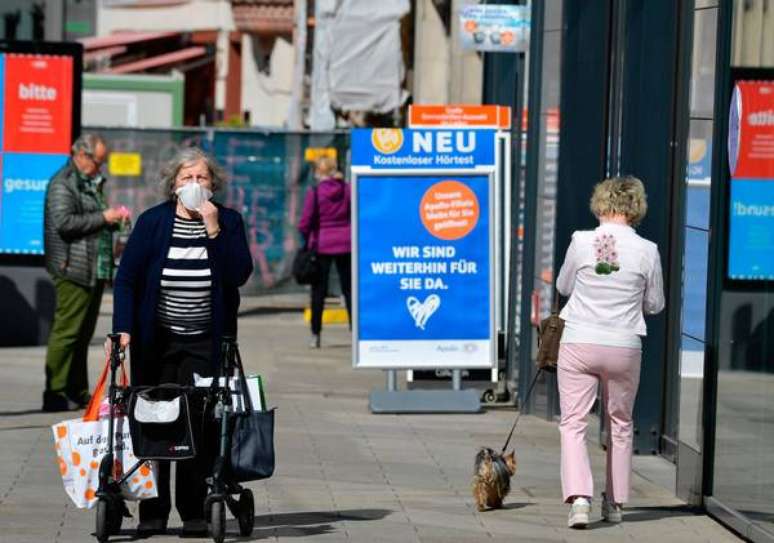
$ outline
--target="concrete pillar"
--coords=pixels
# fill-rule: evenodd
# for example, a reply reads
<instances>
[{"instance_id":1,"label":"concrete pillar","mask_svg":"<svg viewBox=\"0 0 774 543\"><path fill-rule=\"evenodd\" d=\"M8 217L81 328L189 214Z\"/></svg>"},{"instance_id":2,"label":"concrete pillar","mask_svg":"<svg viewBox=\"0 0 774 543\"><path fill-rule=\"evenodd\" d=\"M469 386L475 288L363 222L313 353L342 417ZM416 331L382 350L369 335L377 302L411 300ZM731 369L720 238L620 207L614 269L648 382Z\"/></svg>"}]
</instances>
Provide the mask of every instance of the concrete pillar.
<instances>
[{"instance_id":1,"label":"concrete pillar","mask_svg":"<svg viewBox=\"0 0 774 543\"><path fill-rule=\"evenodd\" d=\"M215 69L216 73L215 92L215 108L221 111L225 111L226 107L226 96L229 70L230 32L235 29L232 11L230 2L226 0L218 0L216 7L216 19L213 25L218 31L216 46L216 62Z\"/></svg>"},{"instance_id":2,"label":"concrete pillar","mask_svg":"<svg viewBox=\"0 0 774 543\"><path fill-rule=\"evenodd\" d=\"M483 56L474 51L463 51L460 45L459 36L459 11L466 5L480 3L474 0L453 0L452 5L451 31L450 38L451 59L450 74L450 87L449 98L451 103L462 103L477 104L481 103L483 86Z\"/></svg>"},{"instance_id":3,"label":"concrete pillar","mask_svg":"<svg viewBox=\"0 0 774 543\"><path fill-rule=\"evenodd\" d=\"M296 130L303 129L303 115L305 62L307 42L307 0L294 0L295 24L293 35L294 54L293 77L293 83L287 122L288 128Z\"/></svg>"},{"instance_id":4,"label":"concrete pillar","mask_svg":"<svg viewBox=\"0 0 774 543\"><path fill-rule=\"evenodd\" d=\"M415 40L414 85L413 94L415 103L447 103L449 98L449 61L450 57L449 40L442 21L431 0L417 0L415 15Z\"/></svg>"},{"instance_id":5,"label":"concrete pillar","mask_svg":"<svg viewBox=\"0 0 774 543\"><path fill-rule=\"evenodd\" d=\"M334 130L336 123L335 116L331 108L330 95L327 73L327 66L329 61L332 36L329 30L336 14L337 4L331 0L315 0L315 25L311 83L309 121L311 130Z\"/></svg>"},{"instance_id":6,"label":"concrete pillar","mask_svg":"<svg viewBox=\"0 0 774 543\"><path fill-rule=\"evenodd\" d=\"M415 19L415 78L413 91L414 103L481 103L483 79L483 64L481 56L475 52L463 51L458 43L459 27L458 12L464 5L478 2L471 0L453 0L452 5L451 27L448 34L441 18L431 0L417 0Z\"/></svg>"},{"instance_id":7,"label":"concrete pillar","mask_svg":"<svg viewBox=\"0 0 774 543\"><path fill-rule=\"evenodd\" d=\"M225 30L219 30L216 45L216 71L215 94L215 107L217 110L224 111L226 106L226 86L228 77L229 63L229 31Z\"/></svg>"}]
</instances>

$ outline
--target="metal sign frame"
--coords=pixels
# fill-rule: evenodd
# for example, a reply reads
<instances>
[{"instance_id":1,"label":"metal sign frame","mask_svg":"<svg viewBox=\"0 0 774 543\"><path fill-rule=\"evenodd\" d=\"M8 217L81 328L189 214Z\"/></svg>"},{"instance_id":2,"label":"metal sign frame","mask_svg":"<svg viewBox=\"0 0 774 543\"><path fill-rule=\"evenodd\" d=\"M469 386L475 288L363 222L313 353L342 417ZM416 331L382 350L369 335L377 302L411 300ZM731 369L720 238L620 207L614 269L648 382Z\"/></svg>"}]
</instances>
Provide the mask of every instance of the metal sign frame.
<instances>
[{"instance_id":1,"label":"metal sign frame","mask_svg":"<svg viewBox=\"0 0 774 543\"><path fill-rule=\"evenodd\" d=\"M480 166L468 169L378 169L362 166L352 166L351 171L353 220L352 225L352 312L353 334L353 367L369 369L446 369L497 368L497 339L495 293L496 283L495 253L496 243L495 209L497 204L495 198L495 165L491 166ZM398 361L382 364L363 364L360 359L359 336L359 297L360 279L358 274L359 254L359 180L360 176L377 177L432 177L445 176L462 178L474 176L487 178L488 192L488 227L489 249L488 259L489 269L489 341L488 364L472 365L468 362L464 363L439 363L435 361L421 362L414 361L404 362Z\"/></svg>"}]
</instances>

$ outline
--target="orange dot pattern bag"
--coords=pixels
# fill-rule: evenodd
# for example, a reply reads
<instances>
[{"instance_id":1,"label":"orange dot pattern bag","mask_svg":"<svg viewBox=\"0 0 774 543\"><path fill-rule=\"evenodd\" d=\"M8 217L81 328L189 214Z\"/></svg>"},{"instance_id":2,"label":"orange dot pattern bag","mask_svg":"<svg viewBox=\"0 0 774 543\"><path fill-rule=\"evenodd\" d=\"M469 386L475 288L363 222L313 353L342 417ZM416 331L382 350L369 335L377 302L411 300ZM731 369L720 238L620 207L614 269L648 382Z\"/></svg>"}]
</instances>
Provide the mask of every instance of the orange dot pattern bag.
<instances>
[{"instance_id":1,"label":"orange dot pattern bag","mask_svg":"<svg viewBox=\"0 0 774 543\"><path fill-rule=\"evenodd\" d=\"M109 365L108 359L95 388L93 396L83 418L66 420L52 426L58 467L66 492L76 506L80 508L91 508L96 502L96 493L99 483L99 465L108 448L108 418L99 418L99 409L105 392ZM120 478L138 462L133 452L128 420L127 416L117 416L114 420L114 477ZM156 479L157 467L156 462L144 462L122 486L122 495L128 500L139 500L157 497ZM126 375L122 365L121 384L125 386L127 382Z\"/></svg>"}]
</instances>

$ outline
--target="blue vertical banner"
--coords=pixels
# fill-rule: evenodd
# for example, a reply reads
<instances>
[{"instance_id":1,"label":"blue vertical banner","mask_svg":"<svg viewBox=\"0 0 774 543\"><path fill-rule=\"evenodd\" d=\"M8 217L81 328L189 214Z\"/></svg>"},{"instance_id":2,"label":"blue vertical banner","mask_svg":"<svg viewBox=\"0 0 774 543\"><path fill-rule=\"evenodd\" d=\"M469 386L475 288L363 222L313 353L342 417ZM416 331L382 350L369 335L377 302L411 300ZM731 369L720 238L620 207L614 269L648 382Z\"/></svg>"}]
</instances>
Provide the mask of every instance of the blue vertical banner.
<instances>
[{"instance_id":1,"label":"blue vertical banner","mask_svg":"<svg viewBox=\"0 0 774 543\"><path fill-rule=\"evenodd\" d=\"M46 189L52 175L68 161L69 155L21 153L5 153L2 157L2 167L0 197L0 252L12 254L44 254L43 238L43 220Z\"/></svg>"},{"instance_id":2,"label":"blue vertical banner","mask_svg":"<svg viewBox=\"0 0 774 543\"><path fill-rule=\"evenodd\" d=\"M438 148L424 150L411 144L413 130L403 130L399 137L388 140L408 146L404 151L387 148L391 155L412 166L381 171L384 153L371 133L353 134L354 211L355 243L353 265L355 298L355 365L359 367L382 368L491 368L494 362L493 263L493 177L481 169L493 164L493 153L485 147L494 145L494 132L469 130L445 130L451 136L421 135L422 141L460 142L463 146L438 159ZM457 164L447 172L422 173L429 163Z\"/></svg>"}]
</instances>

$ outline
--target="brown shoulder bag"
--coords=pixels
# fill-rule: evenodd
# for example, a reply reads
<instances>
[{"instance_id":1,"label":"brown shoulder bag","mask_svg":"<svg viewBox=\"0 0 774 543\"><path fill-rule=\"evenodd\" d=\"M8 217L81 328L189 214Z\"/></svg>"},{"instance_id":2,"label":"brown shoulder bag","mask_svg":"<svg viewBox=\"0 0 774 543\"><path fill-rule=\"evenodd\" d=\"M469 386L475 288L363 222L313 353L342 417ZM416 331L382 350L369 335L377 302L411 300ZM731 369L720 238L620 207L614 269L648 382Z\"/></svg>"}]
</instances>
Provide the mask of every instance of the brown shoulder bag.
<instances>
[{"instance_id":1,"label":"brown shoulder bag","mask_svg":"<svg viewBox=\"0 0 774 543\"><path fill-rule=\"evenodd\" d=\"M548 372L556 372L560 342L565 323L559 316L559 294L554 290L551 314L546 318L541 321L538 331L538 351L536 361L538 369L547 371Z\"/></svg>"}]
</instances>

